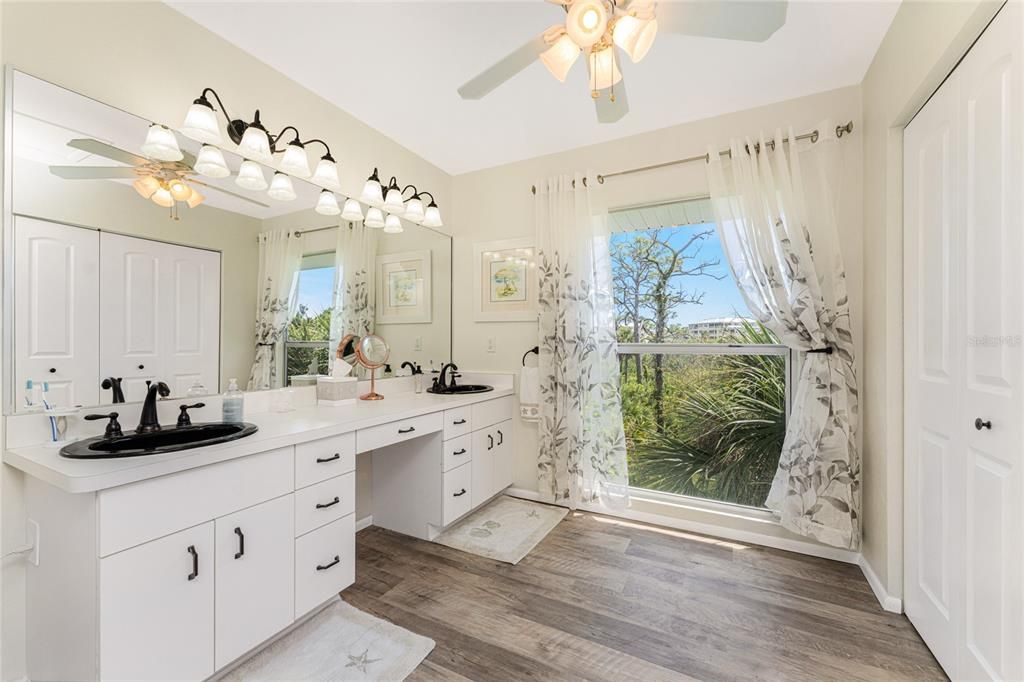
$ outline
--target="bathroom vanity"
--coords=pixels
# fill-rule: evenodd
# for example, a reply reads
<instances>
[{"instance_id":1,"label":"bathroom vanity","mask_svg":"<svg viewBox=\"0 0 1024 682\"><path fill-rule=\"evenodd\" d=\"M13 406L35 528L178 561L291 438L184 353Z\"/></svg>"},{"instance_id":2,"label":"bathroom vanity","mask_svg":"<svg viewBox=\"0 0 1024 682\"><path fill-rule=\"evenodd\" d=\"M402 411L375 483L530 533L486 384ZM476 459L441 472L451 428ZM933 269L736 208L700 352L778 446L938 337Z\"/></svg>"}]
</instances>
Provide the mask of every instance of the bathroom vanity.
<instances>
[{"instance_id":1,"label":"bathroom vanity","mask_svg":"<svg viewBox=\"0 0 1024 682\"><path fill-rule=\"evenodd\" d=\"M28 668L32 679L205 679L291 627L354 582L355 472L356 453L373 452L373 524L428 540L512 483L511 377L490 393L460 396L390 393L385 400L342 407L312 406L313 389L299 389L308 405L287 413L262 412L246 415L260 429L252 436L228 443L165 454L120 459L80 460L63 458L50 445L22 447L5 451L4 462L26 473L26 513L40 527L39 564L28 570ZM160 403L166 413L175 407Z\"/></svg>"}]
</instances>

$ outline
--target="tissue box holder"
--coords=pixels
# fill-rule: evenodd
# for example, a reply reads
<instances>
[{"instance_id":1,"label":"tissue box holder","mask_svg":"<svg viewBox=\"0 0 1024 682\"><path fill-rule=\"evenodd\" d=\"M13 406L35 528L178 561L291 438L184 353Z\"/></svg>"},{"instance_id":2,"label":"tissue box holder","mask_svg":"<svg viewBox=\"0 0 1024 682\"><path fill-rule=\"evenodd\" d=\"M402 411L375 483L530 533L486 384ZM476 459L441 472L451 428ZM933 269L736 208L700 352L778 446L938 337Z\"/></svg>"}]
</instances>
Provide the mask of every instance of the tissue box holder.
<instances>
[{"instance_id":1,"label":"tissue box holder","mask_svg":"<svg viewBox=\"0 0 1024 682\"><path fill-rule=\"evenodd\" d=\"M339 378L327 376L322 376L317 378L317 396L318 404L322 405L333 406L351 404L356 401L358 393L358 382L356 378L351 376Z\"/></svg>"}]
</instances>

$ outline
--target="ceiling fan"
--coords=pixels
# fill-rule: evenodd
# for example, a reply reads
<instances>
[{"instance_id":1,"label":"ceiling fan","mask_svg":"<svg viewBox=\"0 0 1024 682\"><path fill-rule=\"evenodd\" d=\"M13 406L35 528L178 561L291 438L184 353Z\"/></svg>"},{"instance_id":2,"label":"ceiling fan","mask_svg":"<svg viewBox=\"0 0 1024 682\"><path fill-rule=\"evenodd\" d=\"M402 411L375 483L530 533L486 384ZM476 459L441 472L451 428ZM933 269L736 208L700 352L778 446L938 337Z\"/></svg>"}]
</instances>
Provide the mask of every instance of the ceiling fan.
<instances>
[{"instance_id":1,"label":"ceiling fan","mask_svg":"<svg viewBox=\"0 0 1024 682\"><path fill-rule=\"evenodd\" d=\"M629 111L617 47L635 63L640 61L651 48L658 30L676 34L757 42L767 41L786 21L787 2L783 0L687 0L655 3L651 0L547 0L563 6L566 14L564 23L554 25L460 87L457 92L464 99L480 99L539 59L558 80L564 82L569 71L581 54L585 55L589 78L589 87L600 123L617 122Z\"/></svg>"},{"instance_id":2,"label":"ceiling fan","mask_svg":"<svg viewBox=\"0 0 1024 682\"><path fill-rule=\"evenodd\" d=\"M50 165L50 171L55 175L67 180L132 179L135 190L142 196L165 208L174 209L177 201L186 202L191 209L201 204L206 198L193 185L201 186L263 208L270 208L266 204L196 179L196 157L188 152L181 149L179 161L164 161L143 157L94 139L86 138L76 138L67 142L67 146L128 165L124 166L66 166Z\"/></svg>"}]
</instances>

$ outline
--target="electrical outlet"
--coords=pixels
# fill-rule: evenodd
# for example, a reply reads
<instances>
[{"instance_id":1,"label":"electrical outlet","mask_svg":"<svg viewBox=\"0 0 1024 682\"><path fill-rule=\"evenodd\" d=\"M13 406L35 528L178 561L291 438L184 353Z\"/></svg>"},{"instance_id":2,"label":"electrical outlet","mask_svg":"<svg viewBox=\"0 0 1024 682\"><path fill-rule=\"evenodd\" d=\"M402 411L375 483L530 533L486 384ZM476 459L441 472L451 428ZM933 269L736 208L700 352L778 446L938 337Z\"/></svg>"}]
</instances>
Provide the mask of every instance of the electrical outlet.
<instances>
[{"instance_id":1,"label":"electrical outlet","mask_svg":"<svg viewBox=\"0 0 1024 682\"><path fill-rule=\"evenodd\" d=\"M496 339L493 337L489 337L487 341L487 353L496 353Z\"/></svg>"},{"instance_id":2,"label":"electrical outlet","mask_svg":"<svg viewBox=\"0 0 1024 682\"><path fill-rule=\"evenodd\" d=\"M33 566L39 566L40 538L41 535L39 523L32 519L27 519L27 531L28 539L32 546L32 550L28 555L27 559Z\"/></svg>"}]
</instances>

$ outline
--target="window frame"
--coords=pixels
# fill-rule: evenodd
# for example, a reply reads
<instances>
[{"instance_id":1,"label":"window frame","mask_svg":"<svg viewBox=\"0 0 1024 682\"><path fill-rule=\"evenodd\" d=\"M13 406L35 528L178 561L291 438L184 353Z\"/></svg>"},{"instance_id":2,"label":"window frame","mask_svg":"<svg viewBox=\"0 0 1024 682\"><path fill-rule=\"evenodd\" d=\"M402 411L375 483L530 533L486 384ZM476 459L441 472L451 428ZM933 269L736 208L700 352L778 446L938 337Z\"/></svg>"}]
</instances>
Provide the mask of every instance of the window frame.
<instances>
[{"instance_id":1,"label":"window frame","mask_svg":"<svg viewBox=\"0 0 1024 682\"><path fill-rule=\"evenodd\" d=\"M287 388L289 378L287 371L288 352L290 348L324 348L330 358L330 348L331 340L317 341L292 340L289 335L291 319L285 327L281 348L280 366L283 370L283 377ZM303 255L301 264L295 282L295 295L298 296L301 276L301 272L308 270L330 268L336 271L335 255L334 251L324 251Z\"/></svg>"}]
</instances>

